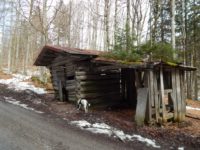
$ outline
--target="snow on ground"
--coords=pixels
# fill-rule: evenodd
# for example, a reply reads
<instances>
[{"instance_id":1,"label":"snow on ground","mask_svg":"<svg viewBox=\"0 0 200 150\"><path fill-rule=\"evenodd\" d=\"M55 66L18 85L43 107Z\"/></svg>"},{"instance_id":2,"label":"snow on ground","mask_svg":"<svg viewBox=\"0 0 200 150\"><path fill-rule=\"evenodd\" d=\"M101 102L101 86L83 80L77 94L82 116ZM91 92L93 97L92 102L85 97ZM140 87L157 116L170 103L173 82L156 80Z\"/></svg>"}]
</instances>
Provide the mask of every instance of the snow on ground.
<instances>
[{"instance_id":1,"label":"snow on ground","mask_svg":"<svg viewBox=\"0 0 200 150\"><path fill-rule=\"evenodd\" d=\"M44 94L47 92L42 88L38 88L33 85L30 84L32 83L27 82L23 82L26 80L31 78L31 76L27 76L19 74L13 74L13 78L9 79L0 79L0 83L3 84L9 85L8 86L9 88L17 90L30 90L38 94Z\"/></svg>"},{"instance_id":2,"label":"snow on ground","mask_svg":"<svg viewBox=\"0 0 200 150\"><path fill-rule=\"evenodd\" d=\"M196 110L200 111L200 108L195 108L190 106L186 106L186 109L191 110Z\"/></svg>"},{"instance_id":3,"label":"snow on ground","mask_svg":"<svg viewBox=\"0 0 200 150\"><path fill-rule=\"evenodd\" d=\"M96 123L92 124L88 122L85 120L81 120L77 121L71 121L70 123L79 127L82 129L89 131L93 133L106 134L104 135L112 136L116 138L118 138L123 141L132 141L137 140L144 143L149 146L151 146L155 148L160 148L160 146L156 144L155 140L153 140L140 136L142 135L131 134L133 135L126 134L122 131L112 127L104 123Z\"/></svg>"},{"instance_id":4,"label":"snow on ground","mask_svg":"<svg viewBox=\"0 0 200 150\"><path fill-rule=\"evenodd\" d=\"M20 101L16 101L18 100L11 98L13 97L4 97L5 101L14 105L16 105L28 110L34 111L34 112L42 114L43 112L35 110L34 108L28 107L28 105L20 103Z\"/></svg>"}]
</instances>

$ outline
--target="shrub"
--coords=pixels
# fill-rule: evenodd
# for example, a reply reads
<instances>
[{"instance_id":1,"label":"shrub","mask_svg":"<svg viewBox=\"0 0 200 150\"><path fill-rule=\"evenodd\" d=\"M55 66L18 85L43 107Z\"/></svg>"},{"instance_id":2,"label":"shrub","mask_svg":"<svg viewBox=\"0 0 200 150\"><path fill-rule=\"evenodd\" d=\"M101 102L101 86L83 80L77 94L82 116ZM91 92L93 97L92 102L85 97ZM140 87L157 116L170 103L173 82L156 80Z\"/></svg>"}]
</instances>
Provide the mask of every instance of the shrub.
<instances>
[{"instance_id":1,"label":"shrub","mask_svg":"<svg viewBox=\"0 0 200 150\"><path fill-rule=\"evenodd\" d=\"M171 62L180 62L180 59L174 59L174 55L177 55L177 51L172 48L171 44L162 42L152 44L152 47L150 43L151 42L148 42L142 45L140 50L142 55L147 54L151 55L152 60L155 61L161 60L166 62L170 61Z\"/></svg>"}]
</instances>

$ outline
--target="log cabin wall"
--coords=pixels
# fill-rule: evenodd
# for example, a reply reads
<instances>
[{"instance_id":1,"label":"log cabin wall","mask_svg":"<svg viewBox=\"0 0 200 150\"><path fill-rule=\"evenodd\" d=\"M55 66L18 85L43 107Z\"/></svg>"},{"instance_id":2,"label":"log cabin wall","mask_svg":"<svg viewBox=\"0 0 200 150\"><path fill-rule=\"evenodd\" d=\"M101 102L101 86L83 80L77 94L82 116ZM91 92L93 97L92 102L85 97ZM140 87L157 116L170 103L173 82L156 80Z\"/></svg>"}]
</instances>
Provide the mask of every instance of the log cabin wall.
<instances>
[{"instance_id":1,"label":"log cabin wall","mask_svg":"<svg viewBox=\"0 0 200 150\"><path fill-rule=\"evenodd\" d=\"M105 71L107 72L96 71L94 67L93 69L89 70L78 70L75 72L76 82L77 87L76 90L76 99L83 98L87 99L90 103L95 104L106 104L118 102L121 100L120 87L120 72L118 71Z\"/></svg>"},{"instance_id":2,"label":"log cabin wall","mask_svg":"<svg viewBox=\"0 0 200 150\"><path fill-rule=\"evenodd\" d=\"M76 65L72 59L70 59L66 56L59 56L53 61L49 68L50 68L52 79L53 86L55 91L55 97L61 101L71 100L72 101L76 99L74 97L75 93L75 89L71 86L69 85L73 85L74 82L73 81L75 77L75 71Z\"/></svg>"},{"instance_id":3,"label":"log cabin wall","mask_svg":"<svg viewBox=\"0 0 200 150\"><path fill-rule=\"evenodd\" d=\"M87 99L90 103L95 104L107 104L121 101L120 84L120 71L118 70L100 71L96 69L91 64L89 60L75 60L71 59L70 60L68 56L60 56L54 60L50 68L51 73L52 77L52 81L55 91L57 99L58 97L61 101L65 101L67 100L72 102L76 102L78 99L83 98Z\"/></svg>"}]
</instances>

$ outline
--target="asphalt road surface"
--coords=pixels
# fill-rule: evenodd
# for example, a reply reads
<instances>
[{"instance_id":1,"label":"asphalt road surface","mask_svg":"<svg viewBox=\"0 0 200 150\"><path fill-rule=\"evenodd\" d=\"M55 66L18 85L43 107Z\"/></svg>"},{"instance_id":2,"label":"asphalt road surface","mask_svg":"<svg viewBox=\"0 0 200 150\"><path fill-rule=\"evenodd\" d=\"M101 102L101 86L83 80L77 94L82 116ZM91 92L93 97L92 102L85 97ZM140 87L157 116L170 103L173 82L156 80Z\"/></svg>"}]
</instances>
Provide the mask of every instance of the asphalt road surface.
<instances>
[{"instance_id":1,"label":"asphalt road surface","mask_svg":"<svg viewBox=\"0 0 200 150\"><path fill-rule=\"evenodd\" d=\"M0 150L109 150L116 149L114 150L132 149L130 146L126 147L122 142L118 141L111 141L105 137L98 137L98 135L93 135L89 133L80 130L63 123L61 120L55 118L53 119L44 115L38 114L34 112L26 110L17 106L7 103L0 101Z\"/></svg>"}]
</instances>

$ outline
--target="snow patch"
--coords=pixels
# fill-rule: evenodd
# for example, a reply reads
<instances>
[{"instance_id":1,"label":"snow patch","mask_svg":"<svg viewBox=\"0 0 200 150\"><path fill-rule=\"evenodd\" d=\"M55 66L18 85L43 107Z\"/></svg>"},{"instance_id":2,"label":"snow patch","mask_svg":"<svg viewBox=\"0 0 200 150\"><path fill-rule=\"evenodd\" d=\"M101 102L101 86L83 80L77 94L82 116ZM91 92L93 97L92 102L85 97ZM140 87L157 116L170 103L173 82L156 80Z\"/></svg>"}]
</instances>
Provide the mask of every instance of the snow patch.
<instances>
[{"instance_id":1,"label":"snow patch","mask_svg":"<svg viewBox=\"0 0 200 150\"><path fill-rule=\"evenodd\" d=\"M106 134L104 135L112 136L116 138L118 138L123 141L132 141L137 140L141 142L146 143L147 146L151 146L155 148L160 148L160 146L155 144L157 143L153 140L143 137L140 135L133 134L133 135L126 134L122 131L112 127L104 123L96 123L92 124L88 122L85 120L80 120L78 121L71 121L70 123L79 127L82 129L84 129L93 133Z\"/></svg>"},{"instance_id":2,"label":"snow patch","mask_svg":"<svg viewBox=\"0 0 200 150\"><path fill-rule=\"evenodd\" d=\"M106 129L110 129L112 128L108 125L104 123L96 123L91 125L93 126L91 127L98 128Z\"/></svg>"},{"instance_id":3,"label":"snow patch","mask_svg":"<svg viewBox=\"0 0 200 150\"><path fill-rule=\"evenodd\" d=\"M32 83L26 82L23 81L27 80L31 78L31 76L27 76L19 74L13 74L13 78L9 79L0 79L0 83L3 84L5 84L9 86L7 87L15 90L17 91L20 90L30 90L38 94L44 94L47 92L42 88L38 88L33 85L30 84Z\"/></svg>"},{"instance_id":4,"label":"snow patch","mask_svg":"<svg viewBox=\"0 0 200 150\"><path fill-rule=\"evenodd\" d=\"M200 111L200 108L195 108L190 106L186 106L186 109L191 110L196 110Z\"/></svg>"},{"instance_id":5,"label":"snow patch","mask_svg":"<svg viewBox=\"0 0 200 150\"><path fill-rule=\"evenodd\" d=\"M184 150L184 147L178 147L178 150Z\"/></svg>"},{"instance_id":6,"label":"snow patch","mask_svg":"<svg viewBox=\"0 0 200 150\"><path fill-rule=\"evenodd\" d=\"M4 97L5 101L14 105L16 105L28 110L34 111L34 112L42 114L43 113L45 112L35 110L34 108L28 107L28 105L26 104L19 103L21 102L14 99L11 97Z\"/></svg>"},{"instance_id":7,"label":"snow patch","mask_svg":"<svg viewBox=\"0 0 200 150\"><path fill-rule=\"evenodd\" d=\"M71 124L74 124L82 128L85 127L90 126L92 125L88 122L84 120L81 120L77 121L71 121Z\"/></svg>"},{"instance_id":8,"label":"snow patch","mask_svg":"<svg viewBox=\"0 0 200 150\"><path fill-rule=\"evenodd\" d=\"M93 133L100 134L104 134L110 136L112 135L112 132L110 130L106 129L98 128L91 127L84 129Z\"/></svg>"}]
</instances>

